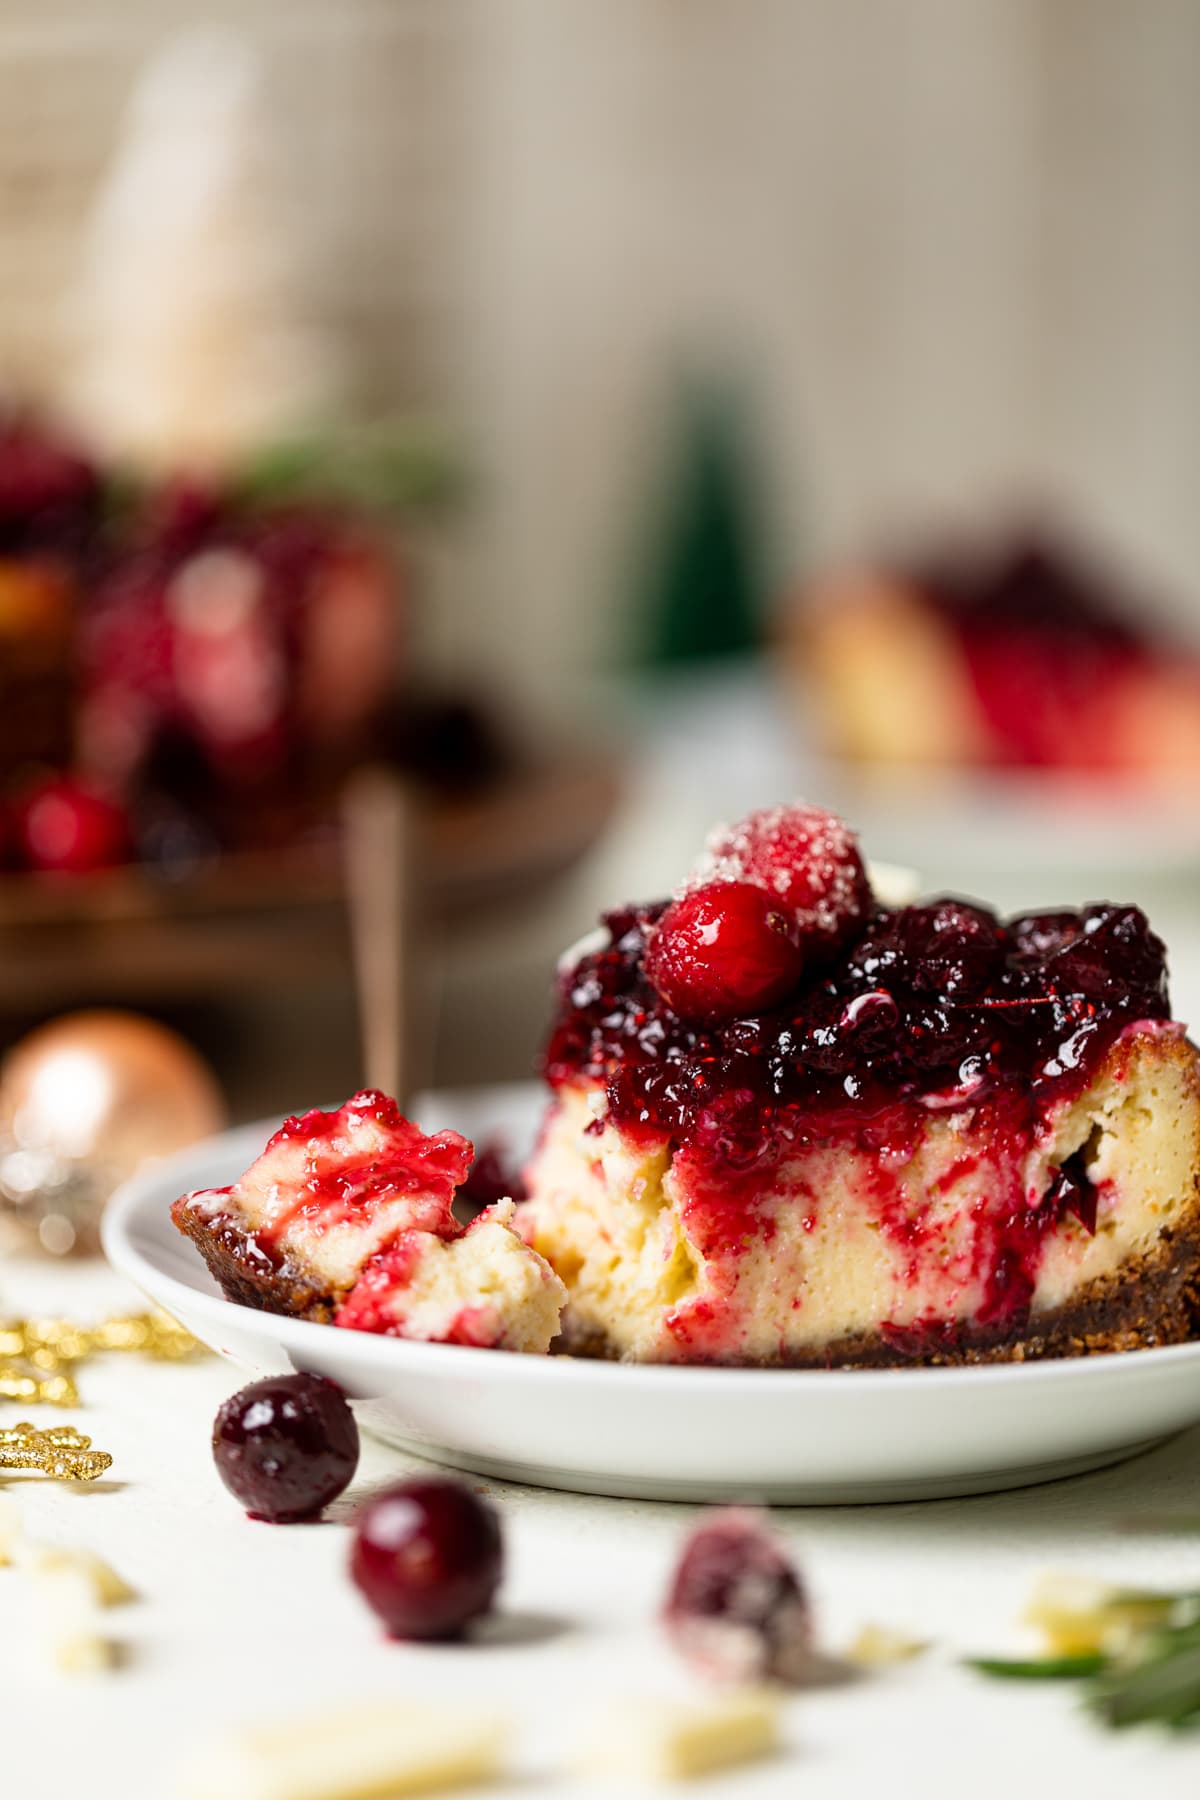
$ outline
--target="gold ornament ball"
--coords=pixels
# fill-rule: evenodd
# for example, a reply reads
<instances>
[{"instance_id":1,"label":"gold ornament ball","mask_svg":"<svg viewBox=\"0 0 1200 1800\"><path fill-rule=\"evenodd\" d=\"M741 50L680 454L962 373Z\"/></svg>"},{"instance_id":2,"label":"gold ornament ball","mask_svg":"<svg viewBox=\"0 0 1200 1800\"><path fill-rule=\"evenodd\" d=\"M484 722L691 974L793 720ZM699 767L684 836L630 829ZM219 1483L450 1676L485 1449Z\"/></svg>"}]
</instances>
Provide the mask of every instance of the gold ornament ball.
<instances>
[{"instance_id":1,"label":"gold ornament ball","mask_svg":"<svg viewBox=\"0 0 1200 1800\"><path fill-rule=\"evenodd\" d=\"M226 1111L218 1084L205 1061L179 1034L134 1012L95 1009L67 1014L33 1031L15 1046L0 1065L0 1118L20 1146L71 1161L86 1161L101 1165L117 1184L150 1158L169 1154L219 1130L226 1121Z\"/></svg>"}]
</instances>

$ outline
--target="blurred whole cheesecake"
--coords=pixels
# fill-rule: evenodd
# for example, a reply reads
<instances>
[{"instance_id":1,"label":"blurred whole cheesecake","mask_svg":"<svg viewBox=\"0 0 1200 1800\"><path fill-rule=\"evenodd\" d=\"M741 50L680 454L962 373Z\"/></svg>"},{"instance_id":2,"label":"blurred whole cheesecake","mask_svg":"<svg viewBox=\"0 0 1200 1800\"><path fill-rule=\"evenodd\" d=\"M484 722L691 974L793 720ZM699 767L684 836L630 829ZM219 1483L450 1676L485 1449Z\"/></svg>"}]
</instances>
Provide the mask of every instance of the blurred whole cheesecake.
<instances>
[{"instance_id":1,"label":"blurred whole cheesecake","mask_svg":"<svg viewBox=\"0 0 1200 1800\"><path fill-rule=\"evenodd\" d=\"M809 586L792 614L790 656L825 744L836 753L868 768L995 766L1168 778L1200 772L1200 657L1144 624L1144 609L1081 559L1045 542L1029 539L987 556L948 558L919 569L876 567L836 571Z\"/></svg>"},{"instance_id":2,"label":"blurred whole cheesecake","mask_svg":"<svg viewBox=\"0 0 1200 1800\"><path fill-rule=\"evenodd\" d=\"M1136 906L1105 904L1001 920L987 908L951 897L898 908L877 903L851 831L819 808L770 809L712 835L706 855L670 901L619 908L563 961L544 1067L552 1098L518 1214L519 1229L565 1284L564 1343L574 1351L635 1360L828 1366L1037 1358L1172 1343L1190 1336L1200 1308L1200 1079L1197 1053L1169 1012L1163 947Z\"/></svg>"}]
</instances>

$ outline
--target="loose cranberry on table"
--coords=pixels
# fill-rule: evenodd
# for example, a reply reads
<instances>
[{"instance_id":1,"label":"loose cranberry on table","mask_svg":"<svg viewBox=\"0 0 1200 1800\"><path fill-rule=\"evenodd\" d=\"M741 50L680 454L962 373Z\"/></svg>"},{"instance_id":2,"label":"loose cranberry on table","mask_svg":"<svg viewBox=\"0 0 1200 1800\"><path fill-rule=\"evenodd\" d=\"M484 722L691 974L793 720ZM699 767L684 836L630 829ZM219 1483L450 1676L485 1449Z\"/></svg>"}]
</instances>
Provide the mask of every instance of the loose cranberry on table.
<instances>
[{"instance_id":1,"label":"loose cranberry on table","mask_svg":"<svg viewBox=\"0 0 1200 1800\"><path fill-rule=\"evenodd\" d=\"M704 1674L737 1683L771 1679L798 1684L810 1674L813 1663L811 1616L805 1590L789 1555L754 1511L738 1508L719 1511L695 1529L686 1543L671 1584L663 1614L665 1627L680 1653Z\"/></svg>"},{"instance_id":2,"label":"loose cranberry on table","mask_svg":"<svg viewBox=\"0 0 1200 1800\"><path fill-rule=\"evenodd\" d=\"M45 873L83 874L121 864L130 856L132 836L129 818L122 807L85 782L66 776L47 780L22 797L15 810L16 849L24 865Z\"/></svg>"},{"instance_id":3,"label":"loose cranberry on table","mask_svg":"<svg viewBox=\"0 0 1200 1800\"><path fill-rule=\"evenodd\" d=\"M760 887L746 881L715 881L681 896L667 907L651 936L645 959L645 973L662 998L682 1017L710 1023L763 1010L776 1004L796 987L806 962L795 929L786 912Z\"/></svg>"},{"instance_id":4,"label":"loose cranberry on table","mask_svg":"<svg viewBox=\"0 0 1200 1800\"><path fill-rule=\"evenodd\" d=\"M461 1637L470 1623L490 1611L503 1572L503 1547L499 1517L494 1508L462 1483L448 1478L421 1478L395 1485L366 1504L356 1519L350 1563L350 1576L393 1637L430 1641Z\"/></svg>"},{"instance_id":5,"label":"loose cranberry on table","mask_svg":"<svg viewBox=\"0 0 1200 1800\"><path fill-rule=\"evenodd\" d=\"M795 923L801 945L811 955L832 953L851 937L871 906L871 890L855 835L843 820L819 807L802 803L759 810L733 826L721 826L712 834L695 884L713 879L743 881L760 886Z\"/></svg>"},{"instance_id":6,"label":"loose cranberry on table","mask_svg":"<svg viewBox=\"0 0 1200 1800\"><path fill-rule=\"evenodd\" d=\"M223 1483L253 1517L275 1523L289 1523L313 1518L345 1489L355 1473L359 1458L359 1436L354 1416L341 1390L334 1383L316 1375L300 1373L256 1381L227 1399L218 1411L213 1430L213 1457Z\"/></svg>"}]
</instances>

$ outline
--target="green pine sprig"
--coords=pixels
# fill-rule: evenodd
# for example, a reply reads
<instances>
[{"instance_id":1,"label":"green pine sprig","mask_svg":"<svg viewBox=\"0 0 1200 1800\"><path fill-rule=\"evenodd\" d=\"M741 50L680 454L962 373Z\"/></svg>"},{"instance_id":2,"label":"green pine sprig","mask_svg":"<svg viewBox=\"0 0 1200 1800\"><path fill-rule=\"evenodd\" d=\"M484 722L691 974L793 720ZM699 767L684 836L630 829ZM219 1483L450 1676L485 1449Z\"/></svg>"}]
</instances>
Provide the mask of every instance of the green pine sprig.
<instances>
[{"instance_id":1,"label":"green pine sprig","mask_svg":"<svg viewBox=\"0 0 1200 1800\"><path fill-rule=\"evenodd\" d=\"M1138 1601L1146 1611L1146 1623L1131 1631L1120 1649L1028 1659L970 1658L965 1665L986 1676L1006 1680L1079 1680L1083 1704L1092 1717L1115 1730L1154 1722L1176 1731L1200 1726L1200 1595L1195 1590L1113 1597ZM1106 1609L1097 1609L1098 1624L1112 1617L1112 1599Z\"/></svg>"}]
</instances>

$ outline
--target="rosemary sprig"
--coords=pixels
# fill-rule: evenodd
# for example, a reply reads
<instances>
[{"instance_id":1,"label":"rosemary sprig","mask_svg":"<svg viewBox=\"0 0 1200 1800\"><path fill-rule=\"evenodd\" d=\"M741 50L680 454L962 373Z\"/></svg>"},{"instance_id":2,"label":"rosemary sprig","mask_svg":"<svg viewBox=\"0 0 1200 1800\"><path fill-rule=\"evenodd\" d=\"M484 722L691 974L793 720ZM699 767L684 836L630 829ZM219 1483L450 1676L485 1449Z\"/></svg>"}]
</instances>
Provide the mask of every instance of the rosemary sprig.
<instances>
[{"instance_id":1,"label":"rosemary sprig","mask_svg":"<svg viewBox=\"0 0 1200 1800\"><path fill-rule=\"evenodd\" d=\"M1176 1730L1200 1723L1200 1621L1193 1620L1190 1624L1164 1628L1149 1634L1130 1658L1115 1659L1085 1690L1085 1706L1102 1722L1115 1729L1156 1721Z\"/></svg>"},{"instance_id":2,"label":"rosemary sprig","mask_svg":"<svg viewBox=\"0 0 1200 1800\"><path fill-rule=\"evenodd\" d=\"M966 1658L964 1665L990 1677L1007 1680L1071 1680L1100 1673L1108 1667L1109 1659L1101 1653L1094 1652L1074 1655L1025 1659L1011 1659L984 1657Z\"/></svg>"},{"instance_id":3,"label":"rosemary sprig","mask_svg":"<svg viewBox=\"0 0 1200 1800\"><path fill-rule=\"evenodd\" d=\"M1081 1645L1090 1640L1091 1646L1025 1660L982 1657L968 1659L967 1666L988 1677L1010 1680L1079 1680L1085 1707L1096 1719L1115 1730L1152 1722L1177 1730L1200 1725L1200 1593L1190 1590L1171 1592L1096 1589L1095 1604L1075 1610L1042 1602L1032 1611L1054 1650L1066 1640Z\"/></svg>"}]
</instances>

